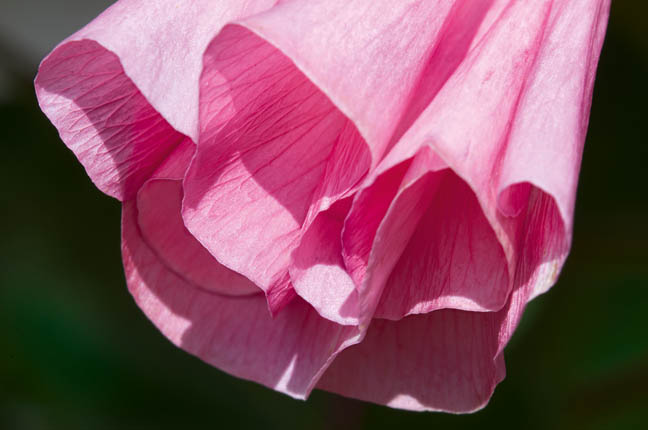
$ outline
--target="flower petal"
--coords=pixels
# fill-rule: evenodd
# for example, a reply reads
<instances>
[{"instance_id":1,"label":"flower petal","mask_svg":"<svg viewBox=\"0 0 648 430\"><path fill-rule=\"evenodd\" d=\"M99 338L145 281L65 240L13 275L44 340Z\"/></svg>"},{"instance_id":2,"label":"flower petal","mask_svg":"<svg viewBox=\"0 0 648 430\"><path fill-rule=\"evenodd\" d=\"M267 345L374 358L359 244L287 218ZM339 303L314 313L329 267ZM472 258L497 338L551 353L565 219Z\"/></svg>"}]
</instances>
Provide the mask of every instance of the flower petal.
<instances>
[{"instance_id":1,"label":"flower petal","mask_svg":"<svg viewBox=\"0 0 648 430\"><path fill-rule=\"evenodd\" d=\"M517 104L517 112L511 127L505 154L501 162L498 194L500 207L512 204L514 210L519 210L521 204L513 202L515 194L525 194L524 188L528 182L543 190L554 198L565 225L565 233L571 237L574 204L583 146L587 129L596 67L603 41L610 5L610 0L577 0L556 2L552 10L532 68L528 71L524 89ZM518 193L512 192L511 187L518 187Z\"/></svg>"},{"instance_id":2,"label":"flower petal","mask_svg":"<svg viewBox=\"0 0 648 430\"><path fill-rule=\"evenodd\" d=\"M268 313L263 295L236 297L223 296L195 288L166 268L142 239L137 227L137 210L133 201L123 204L122 231L122 251L128 287L138 305L165 336L178 346L230 374L257 382L297 398L304 398L309 394L319 377L340 350L360 340L360 334L356 328L341 326L323 319L302 299L294 299L274 320Z\"/></svg>"},{"instance_id":3,"label":"flower petal","mask_svg":"<svg viewBox=\"0 0 648 430\"><path fill-rule=\"evenodd\" d=\"M510 2L492 24L382 162L383 171L413 156L423 146L429 145L473 191L506 256L510 279L516 273L526 246L545 250L542 260L537 262L536 271L546 265L562 264L569 249L575 187L587 116L587 108L591 94L592 75L600 50L609 1L598 0L593 8L589 1ZM545 202L547 220L556 218L549 212L556 211L564 226L528 216L532 197ZM526 242L521 239L532 222L542 223L548 234L539 235L544 242ZM548 289L556 277L531 276L543 282L534 287L534 296ZM574 42L573 49L564 51L555 44L568 39ZM564 98L560 85L556 85L556 75L566 85ZM524 130L535 130L533 135L523 133ZM549 85L553 91L539 91ZM580 56L575 58L568 52L576 52ZM530 125L526 129L518 124ZM381 173L380 166L374 175Z\"/></svg>"},{"instance_id":4,"label":"flower petal","mask_svg":"<svg viewBox=\"0 0 648 430\"><path fill-rule=\"evenodd\" d=\"M209 41L228 21L259 12L273 6L276 0L257 0L244 2L225 0L216 5L208 0L191 1L179 8L177 2L170 0L127 1L123 0L116 3L85 27L61 43L41 64L35 85L41 108L59 131L62 139L81 161L94 183L104 192L121 200L131 199L142 184L183 138L188 135L195 141L198 136L198 81L202 68L202 55Z\"/></svg>"},{"instance_id":5,"label":"flower petal","mask_svg":"<svg viewBox=\"0 0 648 430\"><path fill-rule=\"evenodd\" d=\"M355 283L347 271L342 256L342 246L340 238L345 217L351 205L351 197L336 203L330 209L320 212L303 235L299 245L293 252L291 265L289 271L296 293L313 306L323 317L340 324L359 325L359 303Z\"/></svg>"},{"instance_id":6,"label":"flower petal","mask_svg":"<svg viewBox=\"0 0 648 430\"><path fill-rule=\"evenodd\" d=\"M374 167L385 152L402 119L407 116L410 101L415 95L421 76L434 53L444 29L460 9L468 10L460 5L465 2L436 0L397 2L382 0L350 2L343 0L315 0L306 2L295 1L282 3L268 12L244 19L240 23L284 52L310 80L333 101L336 107L350 118L368 143ZM479 15L490 6L486 3L471 7ZM469 46L470 37L462 45Z\"/></svg>"},{"instance_id":7,"label":"flower petal","mask_svg":"<svg viewBox=\"0 0 648 430\"><path fill-rule=\"evenodd\" d=\"M399 321L374 320L363 342L342 352L320 380L318 387L347 396L403 409L460 412L472 412L485 406L498 382L504 378L504 363L502 355L498 353L498 335L497 314L442 310L425 315L411 316Z\"/></svg>"},{"instance_id":8,"label":"flower petal","mask_svg":"<svg viewBox=\"0 0 648 430\"><path fill-rule=\"evenodd\" d=\"M140 187L184 138L182 134L176 132L149 103L133 83L125 74L118 57L93 41L84 40L69 42L58 48L43 61L35 83L41 109L57 128L62 139L78 158L97 187L103 192L120 200L131 199Z\"/></svg>"},{"instance_id":9,"label":"flower petal","mask_svg":"<svg viewBox=\"0 0 648 430\"><path fill-rule=\"evenodd\" d=\"M427 206L400 257L387 281L375 314L376 318L399 319L412 313L425 313L444 308L461 309L471 311L497 311L506 304L510 289L508 266L504 252L495 234L472 191L457 175L447 169L435 175L444 175L438 179L437 192L427 200ZM395 223L399 220L395 217L385 219L385 223Z\"/></svg>"},{"instance_id":10,"label":"flower petal","mask_svg":"<svg viewBox=\"0 0 648 430\"><path fill-rule=\"evenodd\" d=\"M184 181L185 199L183 205L183 218L189 230L224 265L246 276L268 293L270 308L276 310L273 294L291 287L288 272L291 251L299 244L302 226L311 207L329 205L361 179L368 167L365 144L353 125L281 52L243 27L228 25L211 44L205 55L205 70L201 79L201 134L196 155ZM347 159L335 168L350 166L341 176L330 166ZM279 306L285 304L287 300L279 300Z\"/></svg>"},{"instance_id":11,"label":"flower petal","mask_svg":"<svg viewBox=\"0 0 648 430\"><path fill-rule=\"evenodd\" d=\"M171 270L187 282L210 291L228 295L243 295L261 291L246 278L222 266L188 231L183 223L181 215L181 206L183 194L181 182L196 148L187 137L164 162L152 176L138 191L136 200L138 216L138 225L143 239L160 260Z\"/></svg>"}]
</instances>

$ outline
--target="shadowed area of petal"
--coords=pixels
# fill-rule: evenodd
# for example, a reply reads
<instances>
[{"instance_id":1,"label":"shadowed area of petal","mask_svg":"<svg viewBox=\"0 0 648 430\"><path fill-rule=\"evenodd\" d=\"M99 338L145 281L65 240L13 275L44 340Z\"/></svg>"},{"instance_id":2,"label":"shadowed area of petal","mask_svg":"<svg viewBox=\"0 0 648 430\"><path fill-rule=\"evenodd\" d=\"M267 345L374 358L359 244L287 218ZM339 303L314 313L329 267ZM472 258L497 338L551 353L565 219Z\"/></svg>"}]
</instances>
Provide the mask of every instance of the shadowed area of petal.
<instances>
[{"instance_id":1,"label":"shadowed area of petal","mask_svg":"<svg viewBox=\"0 0 648 430\"><path fill-rule=\"evenodd\" d=\"M414 157L386 170L358 194L346 219L342 237L344 263L356 282L359 306L357 310L365 323L374 315L379 318L398 319L412 313L425 313L437 309L450 308L476 311L499 310L506 302L510 288L506 256L474 193L429 147L424 147Z\"/></svg>"},{"instance_id":2,"label":"shadowed area of petal","mask_svg":"<svg viewBox=\"0 0 648 430\"><path fill-rule=\"evenodd\" d=\"M187 138L173 151L145 184L139 190L136 201L138 214L138 225L143 239L162 262L171 270L193 285L225 295L242 295L260 292L258 288L246 278L220 264L189 232L184 225L181 216L182 192L182 179L195 152L195 145Z\"/></svg>"},{"instance_id":3,"label":"shadowed area of petal","mask_svg":"<svg viewBox=\"0 0 648 430\"><path fill-rule=\"evenodd\" d=\"M35 85L41 108L59 131L62 139L81 161L93 182L105 193L121 200L131 199L137 190L185 135L196 141L198 136L198 82L202 67L202 55L208 43L227 22L266 10L275 4L277 0L257 0L249 1L223 0L217 5L208 0L196 0L180 6L174 0L141 0L137 1L118 1L85 27L61 43L41 64Z\"/></svg>"},{"instance_id":4,"label":"shadowed area of petal","mask_svg":"<svg viewBox=\"0 0 648 430\"><path fill-rule=\"evenodd\" d=\"M142 235L146 242L164 263L170 269L193 285L218 293L228 295L242 295L256 293L262 291L246 278L218 263L210 253L189 233L183 224L181 214L182 190L182 184L180 180L165 179L154 179L148 181L139 191L137 200L138 222Z\"/></svg>"},{"instance_id":5,"label":"shadowed area of petal","mask_svg":"<svg viewBox=\"0 0 648 430\"><path fill-rule=\"evenodd\" d=\"M508 264L509 279L519 272L519 264L532 268L520 257L530 249L543 249L534 269L539 274L551 265L557 273L569 250L575 183L584 136L584 128L574 126L574 112L579 112L581 124L586 124L587 115L577 100L589 100L592 71L600 49L605 19L610 2L600 1L593 8L591 2L571 2L513 2L506 7L490 29L481 38L382 162L384 171L410 158L423 146L430 146L470 188L502 248ZM547 290L555 278L529 274L526 279L513 281L513 288L535 279L534 295ZM533 198L543 201L547 219L558 220L549 223L541 219L533 220L527 216ZM572 31L574 50L582 57L574 58L557 46L560 36ZM536 243L522 240L533 222L543 231ZM554 93L562 88L555 80L555 70L569 72L560 78L570 96L565 98ZM537 85L549 85L553 91L537 91ZM489 299L493 306L502 300L495 295ZM567 113L556 119L555 109ZM537 131L532 136L524 134L526 130ZM492 58L500 58L495 66Z\"/></svg>"},{"instance_id":6,"label":"shadowed area of petal","mask_svg":"<svg viewBox=\"0 0 648 430\"><path fill-rule=\"evenodd\" d=\"M497 311L505 305L509 291L508 265L503 250L475 196L466 183L449 170L445 170L437 191L428 202L426 209L387 281L375 315L379 318L398 319L411 313L426 313L437 309L450 308L477 311Z\"/></svg>"},{"instance_id":7,"label":"shadowed area of petal","mask_svg":"<svg viewBox=\"0 0 648 430\"><path fill-rule=\"evenodd\" d=\"M268 293L270 309L274 310L288 301L281 299L275 307L274 292L291 288L288 273L291 252L299 243L302 226L313 206L327 207L354 187L367 171L369 160L365 143L351 122L277 49L242 27L228 25L211 45L205 54L205 67L201 82L201 135L196 155L184 181L183 218L188 229L224 265L246 276Z\"/></svg>"},{"instance_id":8,"label":"shadowed area of petal","mask_svg":"<svg viewBox=\"0 0 648 430\"><path fill-rule=\"evenodd\" d=\"M125 73L117 56L93 41L84 40L64 44L47 57L41 65L35 84L41 108L57 128L62 139L75 154L99 189L107 194L122 200L132 198L142 184L153 173L168 154L184 139L183 135L174 130L148 102Z\"/></svg>"},{"instance_id":9,"label":"shadowed area of petal","mask_svg":"<svg viewBox=\"0 0 648 430\"><path fill-rule=\"evenodd\" d=\"M123 207L122 226L122 251L128 287L138 305L164 335L175 344L212 365L235 376L251 380L298 398L305 398L338 352L359 340L360 334L356 328L341 326L322 318L303 300L295 299L274 319L270 317L263 294L240 297L228 297L208 292L194 287L165 267L142 239L137 226L137 212L134 202L126 202Z\"/></svg>"},{"instance_id":10,"label":"shadowed area of petal","mask_svg":"<svg viewBox=\"0 0 648 430\"><path fill-rule=\"evenodd\" d=\"M419 92L433 96L435 89L456 66L470 46L493 2L489 0L476 3L468 0L435 0L396 2L388 0L349 2L345 0L315 0L306 2L295 1L282 3L267 12L246 18L240 23L280 49L352 120L368 143L374 167L389 147L392 137L417 116L418 106L409 105L419 98ZM420 86L421 77L430 71L427 63L436 59L447 64L435 77L440 77L435 84ZM451 49L440 49L440 43L446 43ZM444 35L445 29L453 36L448 39Z\"/></svg>"},{"instance_id":11,"label":"shadowed area of petal","mask_svg":"<svg viewBox=\"0 0 648 430\"><path fill-rule=\"evenodd\" d=\"M366 326L372 317L386 281L414 232L439 184L442 174L437 172L446 168L445 164L430 149L424 148L415 156L389 169L360 191L354 200L351 210L345 221L342 237L344 261L356 284L359 297L358 313L362 324Z\"/></svg>"},{"instance_id":12,"label":"shadowed area of petal","mask_svg":"<svg viewBox=\"0 0 648 430\"><path fill-rule=\"evenodd\" d=\"M363 342L342 352L320 380L317 387L347 396L399 408L415 410L437 410L453 412L471 412L484 406L489 399L496 385L504 376L504 364L502 356L498 354L498 314L443 310L424 315L407 317L400 321L375 320L369 329Z\"/></svg>"}]
</instances>

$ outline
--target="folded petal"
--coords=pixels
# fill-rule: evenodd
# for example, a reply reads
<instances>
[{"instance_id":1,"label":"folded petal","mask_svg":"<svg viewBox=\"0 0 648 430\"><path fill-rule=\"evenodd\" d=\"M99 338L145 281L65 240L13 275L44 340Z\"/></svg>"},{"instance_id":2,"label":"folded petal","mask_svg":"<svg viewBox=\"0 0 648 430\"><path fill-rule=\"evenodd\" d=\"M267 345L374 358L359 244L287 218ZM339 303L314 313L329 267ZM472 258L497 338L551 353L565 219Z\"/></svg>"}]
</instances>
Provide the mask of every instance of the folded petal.
<instances>
[{"instance_id":1,"label":"folded petal","mask_svg":"<svg viewBox=\"0 0 648 430\"><path fill-rule=\"evenodd\" d=\"M503 249L470 188L459 178L428 148L423 148L415 157L392 168L377 177L375 181L357 194L350 209L337 215L322 213L311 227L315 231L309 231L293 254L300 273L291 272L296 291L327 318L341 323L366 325L372 317L395 319L414 313L425 313L438 309L449 308L476 311L497 311L505 305L511 287L508 264Z\"/></svg>"},{"instance_id":2,"label":"folded petal","mask_svg":"<svg viewBox=\"0 0 648 430\"><path fill-rule=\"evenodd\" d=\"M409 167L409 163L403 163L377 180L375 186L369 191L364 190L354 196L352 206L348 200L345 205L322 212L308 228L303 236L299 247L293 253L293 266L291 272L296 291L327 318L344 324L367 324L367 319L361 309L361 298L358 287L363 284L368 262L369 254L377 230ZM381 266L387 274L391 267Z\"/></svg>"},{"instance_id":3,"label":"folded petal","mask_svg":"<svg viewBox=\"0 0 648 430\"><path fill-rule=\"evenodd\" d=\"M293 252L291 265L289 269L290 276L296 292L319 312L323 317L340 324L359 325L359 303L355 284L348 272L342 257L342 244L340 238L345 218L351 206L351 197L338 202L329 209L319 213L315 219L308 227L301 238L299 246Z\"/></svg>"},{"instance_id":4,"label":"folded petal","mask_svg":"<svg viewBox=\"0 0 648 430\"><path fill-rule=\"evenodd\" d=\"M374 164L382 157L401 121L408 116L409 103L414 97L428 62L434 55L444 30L458 14L466 20L465 12L472 8L479 19L489 9L490 1L477 5L472 2L435 0L399 2L380 0L349 2L345 0L315 0L306 2L296 1L283 2L268 12L244 19L242 24L277 47L291 59L318 88L328 96L339 109L351 119L369 145ZM459 51L466 50L472 40L469 34L458 42L456 47ZM479 28L478 24L471 27Z\"/></svg>"},{"instance_id":5,"label":"folded petal","mask_svg":"<svg viewBox=\"0 0 648 430\"><path fill-rule=\"evenodd\" d=\"M138 216L138 224L142 238L167 268L191 284L215 292L228 295L242 295L260 292L258 288L243 276L226 268L216 261L213 257L188 231L183 223L181 215L181 205L183 194L181 181L194 153L195 145L187 138L181 143L152 176L138 191L136 200Z\"/></svg>"},{"instance_id":6,"label":"folded petal","mask_svg":"<svg viewBox=\"0 0 648 430\"><path fill-rule=\"evenodd\" d=\"M320 380L318 387L347 396L403 409L460 412L472 412L485 406L498 382L502 380L505 374L503 356L498 353L498 314L442 310L425 315L411 316L399 321L374 320L363 342L342 352Z\"/></svg>"},{"instance_id":7,"label":"folded petal","mask_svg":"<svg viewBox=\"0 0 648 430\"><path fill-rule=\"evenodd\" d=\"M62 139L81 161L93 181L103 192L122 200L132 198L141 185L186 135L195 141L198 136L198 81L202 68L202 53L211 39L227 21L259 12L273 6L275 0L258 0L242 3L234 0L222 1L217 5L207 0L189 2L181 7L172 0L123 0L116 3L85 27L61 43L41 64L35 85L41 108L59 131Z\"/></svg>"},{"instance_id":8,"label":"folded petal","mask_svg":"<svg viewBox=\"0 0 648 430\"><path fill-rule=\"evenodd\" d=\"M58 130L61 138L77 157L96 186L103 192L120 200L131 199L140 187L184 138L182 134L174 130L148 102L131 80L126 76L117 56L92 40L66 42L46 58L41 65L35 84L41 108Z\"/></svg>"},{"instance_id":9,"label":"folded petal","mask_svg":"<svg viewBox=\"0 0 648 430\"><path fill-rule=\"evenodd\" d=\"M605 32L610 5L610 0L577 0L554 2L534 60L527 76L516 107L516 114L511 125L506 148L501 160L499 183L497 187L500 207L511 206L512 211L519 211L522 206L514 197L527 194L523 187L530 183L553 197L565 225L565 233L570 241L577 182L584 142L588 124L595 72Z\"/></svg>"},{"instance_id":10,"label":"folded petal","mask_svg":"<svg viewBox=\"0 0 648 430\"><path fill-rule=\"evenodd\" d=\"M207 49L204 60L205 68L201 80L201 134L196 155L184 181L183 218L189 230L224 265L246 276L268 293L270 306L274 307L271 297L277 289L284 291L290 283L288 273L291 251L298 245L303 224L313 205L326 207L358 183L369 167L366 145L351 122L329 100L290 60L274 47L241 26L227 26Z\"/></svg>"},{"instance_id":11,"label":"folded petal","mask_svg":"<svg viewBox=\"0 0 648 430\"><path fill-rule=\"evenodd\" d=\"M375 181L361 190L356 196L351 209L345 221L342 233L342 253L345 264L355 282L359 299L358 316L362 325L367 325L374 313L386 281L411 237L437 188L440 176L432 172L445 168L444 163L429 150L424 149L413 158L397 165L377 177Z\"/></svg>"},{"instance_id":12,"label":"folded petal","mask_svg":"<svg viewBox=\"0 0 648 430\"><path fill-rule=\"evenodd\" d=\"M427 205L415 229L408 238L407 246L402 252L384 287L375 316L379 318L399 319L408 314L429 312L439 309L448 308L482 312L499 310L506 304L510 289L508 266L504 252L491 226L485 217L474 194L467 184L452 172L447 169L435 175L443 177L437 179L436 192L426 201ZM392 220L386 219L385 223L399 223L395 216ZM424 193L420 191L418 196L409 197L421 199ZM432 178L428 176L426 186L430 187L429 183Z\"/></svg>"},{"instance_id":13,"label":"folded petal","mask_svg":"<svg viewBox=\"0 0 648 430\"><path fill-rule=\"evenodd\" d=\"M240 297L227 297L196 288L165 267L142 239L137 227L137 211L134 202L126 202L123 207L122 228L122 251L128 287L138 305L165 336L178 346L230 374L257 382L295 397L303 398L308 395L321 375L339 351L360 340L357 328L341 326L324 319L301 299L294 300L274 319L269 316L263 294Z\"/></svg>"},{"instance_id":14,"label":"folded petal","mask_svg":"<svg viewBox=\"0 0 648 430\"><path fill-rule=\"evenodd\" d=\"M482 35L398 142L389 152L374 175L379 174L413 156L423 146L429 145L473 191L506 256L510 280L518 270L526 246L544 250L542 259L537 262L536 270L542 270L540 266L562 264L569 249L574 195L591 91L592 74L600 51L609 2L601 0L594 3L583 1L510 2ZM544 202L546 219L562 219L562 226L529 215L531 196ZM547 233L537 236L545 242L532 243L522 240L527 230L536 228L529 223L538 223ZM550 277L532 276L540 282L534 287L535 295L551 287ZM572 49L563 49L562 42L567 40Z\"/></svg>"}]
</instances>

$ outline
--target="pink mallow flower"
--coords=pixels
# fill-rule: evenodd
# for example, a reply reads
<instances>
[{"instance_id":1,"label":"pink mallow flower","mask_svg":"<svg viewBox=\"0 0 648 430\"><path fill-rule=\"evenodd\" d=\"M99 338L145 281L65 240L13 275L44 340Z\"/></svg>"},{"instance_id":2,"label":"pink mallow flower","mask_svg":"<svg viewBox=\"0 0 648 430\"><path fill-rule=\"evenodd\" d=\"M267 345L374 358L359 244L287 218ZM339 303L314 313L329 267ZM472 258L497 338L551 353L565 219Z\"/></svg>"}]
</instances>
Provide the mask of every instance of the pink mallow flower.
<instances>
[{"instance_id":1,"label":"pink mallow flower","mask_svg":"<svg viewBox=\"0 0 648 430\"><path fill-rule=\"evenodd\" d=\"M227 373L259 383L300 399L316 388L398 408L466 412L483 408L505 373L503 352L528 301L554 285L570 247L575 194L597 63L609 13L610 0L294 0L194 0L121 0L53 50L41 65L35 84L40 106L99 189L123 202L122 250L128 288L145 314L171 342Z\"/></svg>"}]
</instances>

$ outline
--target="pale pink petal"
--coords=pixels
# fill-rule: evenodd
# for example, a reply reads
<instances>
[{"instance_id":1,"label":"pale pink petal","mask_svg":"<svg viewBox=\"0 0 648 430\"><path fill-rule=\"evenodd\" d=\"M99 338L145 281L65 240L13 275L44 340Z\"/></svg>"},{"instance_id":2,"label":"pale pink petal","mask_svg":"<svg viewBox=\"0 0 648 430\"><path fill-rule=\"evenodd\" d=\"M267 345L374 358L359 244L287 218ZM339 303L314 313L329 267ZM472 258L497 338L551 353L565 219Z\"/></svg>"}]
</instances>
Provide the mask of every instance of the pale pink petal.
<instances>
[{"instance_id":1,"label":"pale pink petal","mask_svg":"<svg viewBox=\"0 0 648 430\"><path fill-rule=\"evenodd\" d=\"M57 128L61 138L77 157L96 186L105 193L121 200L131 199L140 187L184 138L182 134L175 131L149 103L133 83L125 74L118 57L92 40L66 42L42 62L35 84L41 108Z\"/></svg>"},{"instance_id":2,"label":"pale pink petal","mask_svg":"<svg viewBox=\"0 0 648 430\"><path fill-rule=\"evenodd\" d=\"M341 250L342 246L340 237L345 217L351 205L351 198L337 202L328 210L320 212L303 235L299 245L294 251L290 270L290 276L296 292L316 309L323 317L340 324L359 325L359 310L358 296L354 281L348 273L343 260Z\"/></svg>"},{"instance_id":3,"label":"pale pink petal","mask_svg":"<svg viewBox=\"0 0 648 430\"><path fill-rule=\"evenodd\" d=\"M182 183L178 180L155 179L147 181L138 193L137 201L138 215L138 222L143 238L150 247L167 267L193 285L222 294L239 295L254 293L261 291L245 277L221 265L187 230L182 221L181 213L182 191Z\"/></svg>"},{"instance_id":4,"label":"pale pink petal","mask_svg":"<svg viewBox=\"0 0 648 430\"><path fill-rule=\"evenodd\" d=\"M122 251L129 290L146 315L173 343L224 371L303 399L316 386L348 396L405 409L471 412L484 406L504 374L503 352L529 300L548 289L555 281L569 251L576 184L589 113L594 75L611 0L466 1L308 0L196 1L180 4L170 0L121 0L82 30L63 42L42 63L35 84L40 105L101 190L123 200Z\"/></svg>"},{"instance_id":5,"label":"pale pink petal","mask_svg":"<svg viewBox=\"0 0 648 430\"><path fill-rule=\"evenodd\" d=\"M443 310L424 315L411 316L399 321L375 320L369 329L363 342L347 349L339 355L320 380L317 387L347 396L403 409L418 410L438 410L454 412L470 412L481 408L487 403L497 383L504 379L504 363L502 355L498 353L498 314Z\"/></svg>"},{"instance_id":6,"label":"pale pink petal","mask_svg":"<svg viewBox=\"0 0 648 430\"><path fill-rule=\"evenodd\" d=\"M589 103L593 65L598 58L609 2L601 0L593 8L591 2L511 2L480 37L461 63L383 161L373 176L377 176L413 156L423 146L430 146L472 190L506 257L509 277L517 272L524 246L542 250L543 258L536 262L535 271L551 266L557 274L568 252L571 234L570 230L575 182L580 160L580 153L584 137L584 126L574 127L573 115L556 116L553 111L579 112L581 124L586 124L587 112L580 101ZM572 98L566 99L551 92L534 90L536 79L560 92L561 86L555 86L554 74L566 63L570 79L563 77ZM537 217L529 217L531 196L544 202L546 219L562 218L563 226ZM537 228L531 223L538 223L546 232L537 243L522 241L526 230ZM575 58L555 45L556 40L568 39L579 41L572 49L583 57ZM555 276L534 276L537 283L534 295L549 288L555 280ZM533 136L519 135L517 123L545 126ZM490 309L501 302L501 296L492 293ZM525 100L534 97L529 109ZM572 88L578 81L581 87ZM548 180L539 180L543 174ZM568 140L565 133L572 133Z\"/></svg>"},{"instance_id":7,"label":"pale pink petal","mask_svg":"<svg viewBox=\"0 0 648 430\"><path fill-rule=\"evenodd\" d=\"M358 183L367 170L369 161L366 146L349 120L277 49L242 27L230 26L224 29L208 48L204 58L205 70L201 78L201 134L196 155L184 181L183 218L188 229L224 265L246 276L268 293L270 308L276 310L274 295L292 289L288 275L291 251L299 244L302 226L312 205L326 207ZM336 174L347 165L343 175ZM282 299L277 302L282 306L287 300Z\"/></svg>"},{"instance_id":8,"label":"pale pink petal","mask_svg":"<svg viewBox=\"0 0 648 430\"><path fill-rule=\"evenodd\" d=\"M328 366L338 352L359 340L360 334L356 328L338 325L320 317L310 306L300 299L295 299L274 319L269 316L263 294L240 297L227 297L196 288L166 268L142 240L137 228L137 211L133 202L126 202L123 207L122 230L122 251L128 287L138 305L165 336L175 344L212 365L235 376L251 380L298 398L304 398L309 394L321 374Z\"/></svg>"},{"instance_id":9,"label":"pale pink petal","mask_svg":"<svg viewBox=\"0 0 648 430\"><path fill-rule=\"evenodd\" d=\"M240 22L284 52L310 80L333 101L335 105L352 120L369 145L375 164L383 155L402 119L406 120L409 102L415 97L421 77L429 60L433 58L443 31L461 11L463 2L438 0L405 2L382 0L351 2L344 0L315 0L305 2L295 1L282 3L268 12L247 18ZM490 1L472 7L478 15L488 10ZM467 38L456 46L459 50L467 48L471 38Z\"/></svg>"},{"instance_id":10,"label":"pale pink petal","mask_svg":"<svg viewBox=\"0 0 648 430\"><path fill-rule=\"evenodd\" d=\"M116 3L85 27L61 43L41 64L35 85L41 108L57 128L63 140L79 159L98 188L110 195L122 200L132 198L137 190L186 134L195 141L198 136L198 82L202 67L202 55L208 43L227 21L263 11L275 4L275 0L260 0L241 2L233 0L221 1L216 5L208 0L191 1L181 6L170 0L123 0Z\"/></svg>"}]
</instances>

